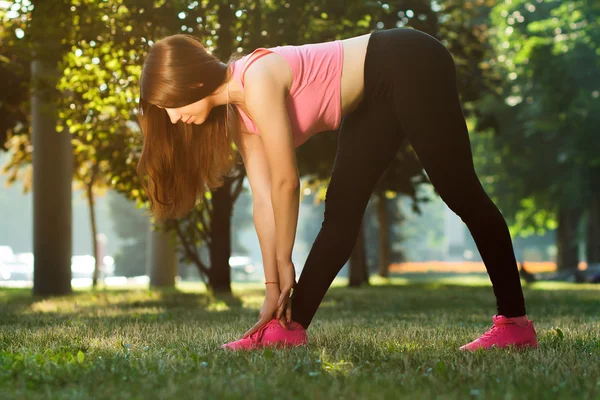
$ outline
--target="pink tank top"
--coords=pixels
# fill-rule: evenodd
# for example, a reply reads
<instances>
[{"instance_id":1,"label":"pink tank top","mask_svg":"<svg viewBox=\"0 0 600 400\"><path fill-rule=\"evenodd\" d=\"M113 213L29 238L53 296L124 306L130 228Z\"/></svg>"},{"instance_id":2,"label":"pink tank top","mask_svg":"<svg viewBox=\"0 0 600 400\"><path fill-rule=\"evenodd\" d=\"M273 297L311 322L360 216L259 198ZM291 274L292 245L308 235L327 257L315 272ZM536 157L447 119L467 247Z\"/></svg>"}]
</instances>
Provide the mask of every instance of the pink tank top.
<instances>
[{"instance_id":1,"label":"pink tank top","mask_svg":"<svg viewBox=\"0 0 600 400\"><path fill-rule=\"evenodd\" d=\"M316 133L326 131L336 130L339 126L341 119L341 78L343 62L343 48L340 40L311 44L297 46L289 45L270 48L259 48L233 63L233 75L240 83L243 89L245 70L257 59L272 52L279 54L287 60L293 73L293 80L286 102L295 147L300 146ZM259 134L257 127L251 119L238 107L238 109L246 129L255 134Z\"/></svg>"}]
</instances>

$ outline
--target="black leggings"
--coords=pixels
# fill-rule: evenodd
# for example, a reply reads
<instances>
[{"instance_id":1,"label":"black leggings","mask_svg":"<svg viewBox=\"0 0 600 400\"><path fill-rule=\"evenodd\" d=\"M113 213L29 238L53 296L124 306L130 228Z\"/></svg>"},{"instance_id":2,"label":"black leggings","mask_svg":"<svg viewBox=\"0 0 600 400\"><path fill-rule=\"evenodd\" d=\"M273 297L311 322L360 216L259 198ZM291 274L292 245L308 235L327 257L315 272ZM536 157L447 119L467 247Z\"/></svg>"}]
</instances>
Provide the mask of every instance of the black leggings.
<instances>
[{"instance_id":1,"label":"black leggings","mask_svg":"<svg viewBox=\"0 0 600 400\"><path fill-rule=\"evenodd\" d=\"M443 200L464 222L472 235L488 272L496 298L498 314L511 317L526 315L523 293L510 235L502 214L484 191L474 169L468 132L458 96L455 66L451 54L436 38L419 31L403 27L372 32L368 43L364 71L365 84L363 100L355 110L343 118L339 131L337 150L331 178L326 195L324 218L320 231L312 247L292 296L292 319L307 328L333 280L349 258L355 244L366 207L376 183L395 156L405 138L409 140L435 189Z\"/></svg>"}]
</instances>

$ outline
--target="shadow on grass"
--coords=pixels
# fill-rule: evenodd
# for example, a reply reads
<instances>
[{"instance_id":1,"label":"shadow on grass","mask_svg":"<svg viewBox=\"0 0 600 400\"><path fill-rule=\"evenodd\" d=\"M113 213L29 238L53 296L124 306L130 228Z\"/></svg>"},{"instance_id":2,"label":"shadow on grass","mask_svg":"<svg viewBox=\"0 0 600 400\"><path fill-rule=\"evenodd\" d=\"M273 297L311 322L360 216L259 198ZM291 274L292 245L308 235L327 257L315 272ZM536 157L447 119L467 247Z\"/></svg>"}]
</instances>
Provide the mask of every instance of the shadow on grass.
<instances>
[{"instance_id":1,"label":"shadow on grass","mask_svg":"<svg viewBox=\"0 0 600 400\"><path fill-rule=\"evenodd\" d=\"M339 321L348 319L348 315L370 319L370 314L386 317L420 320L429 316L453 315L461 319L473 319L491 321L492 315L496 313L496 300L491 286L476 286L428 282L397 285L386 285L364 286L357 288L338 287L330 289L316 315L315 320ZM600 290L578 290L575 283L571 290L541 290L525 285L524 290L527 313L530 317L537 319L549 319L565 316L573 318L597 318L600 308Z\"/></svg>"},{"instance_id":2,"label":"shadow on grass","mask_svg":"<svg viewBox=\"0 0 600 400\"><path fill-rule=\"evenodd\" d=\"M202 309L207 309L212 304L219 302L224 303L229 308L241 308L243 303L240 297L230 293L200 294L180 291L176 289L153 289L153 292L160 293L160 298L151 300L136 300L132 301L124 300L114 304L122 309L149 308L155 307L169 310L174 309L191 309L195 310ZM123 290L120 294L127 294L127 290Z\"/></svg>"},{"instance_id":3,"label":"shadow on grass","mask_svg":"<svg viewBox=\"0 0 600 400\"><path fill-rule=\"evenodd\" d=\"M162 323L167 321L184 324L194 321L204 323L218 322L235 319L255 319L258 315L258 307L245 308L242 299L246 296L263 298L262 290L248 289L238 293L196 293L170 288L170 289L77 291L70 295L58 297L33 296L30 289L0 289L0 323L31 327L54 325L71 321L130 323L137 321L147 323ZM329 290L314 320L332 322L347 321L350 316L357 323L375 318L390 318L420 321L446 315L468 320L490 320L496 309L495 299L491 287L473 286L431 282L423 282L398 285L378 285L355 288L334 287ZM597 317L600 301L600 291L590 290L532 290L525 285L525 296L528 314L533 317L549 319L565 315L584 318Z\"/></svg>"},{"instance_id":4,"label":"shadow on grass","mask_svg":"<svg viewBox=\"0 0 600 400\"><path fill-rule=\"evenodd\" d=\"M155 288L143 290L114 289L106 290L75 291L71 294L60 296L34 296L30 289L1 288L0 293L0 324L11 324L30 327L54 325L76 320L84 320L88 322L101 321L120 323L124 322L129 323L137 321L149 323L160 323L171 320L184 322L190 319L219 320L222 314L238 315L243 312L254 314L255 310L244 310L241 296L230 293L192 293L174 288Z\"/></svg>"}]
</instances>

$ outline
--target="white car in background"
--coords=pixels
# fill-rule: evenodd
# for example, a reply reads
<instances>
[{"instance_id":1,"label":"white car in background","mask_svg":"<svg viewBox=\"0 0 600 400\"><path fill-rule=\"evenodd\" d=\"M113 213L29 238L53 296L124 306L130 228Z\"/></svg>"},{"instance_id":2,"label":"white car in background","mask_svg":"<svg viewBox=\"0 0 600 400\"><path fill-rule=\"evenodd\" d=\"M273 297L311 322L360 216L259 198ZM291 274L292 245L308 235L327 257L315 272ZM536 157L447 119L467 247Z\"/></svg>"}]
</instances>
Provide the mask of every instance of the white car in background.
<instances>
[{"instance_id":1,"label":"white car in background","mask_svg":"<svg viewBox=\"0 0 600 400\"><path fill-rule=\"evenodd\" d=\"M0 246L0 280L33 281L33 263L32 259L33 255L29 253L15 254L10 246Z\"/></svg>"},{"instance_id":2,"label":"white car in background","mask_svg":"<svg viewBox=\"0 0 600 400\"><path fill-rule=\"evenodd\" d=\"M13 253L12 249L8 246L0 246L0 281L33 281L34 259L33 253ZM71 257L72 280L92 280L95 264L94 257L89 255L79 255ZM105 256L103 260L103 277L110 277L114 275L114 262L113 258L109 256Z\"/></svg>"},{"instance_id":3,"label":"white car in background","mask_svg":"<svg viewBox=\"0 0 600 400\"><path fill-rule=\"evenodd\" d=\"M257 270L250 257L246 256L237 255L229 257L229 263L231 270L231 281L250 281L254 279L254 275Z\"/></svg>"}]
</instances>

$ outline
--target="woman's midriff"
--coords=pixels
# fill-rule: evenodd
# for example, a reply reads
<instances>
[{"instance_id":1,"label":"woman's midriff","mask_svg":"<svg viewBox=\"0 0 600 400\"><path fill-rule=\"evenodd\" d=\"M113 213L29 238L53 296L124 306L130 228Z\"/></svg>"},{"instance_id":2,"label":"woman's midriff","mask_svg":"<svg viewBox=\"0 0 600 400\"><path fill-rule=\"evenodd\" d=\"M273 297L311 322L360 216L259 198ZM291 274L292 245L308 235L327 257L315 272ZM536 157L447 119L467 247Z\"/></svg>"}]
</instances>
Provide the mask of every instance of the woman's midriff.
<instances>
[{"instance_id":1,"label":"woman's midriff","mask_svg":"<svg viewBox=\"0 0 600 400\"><path fill-rule=\"evenodd\" d=\"M363 98L364 90L364 66L368 41L371 33L356 37L342 40L343 50L343 66L341 82L341 111L342 117L353 111L358 105Z\"/></svg>"}]
</instances>

